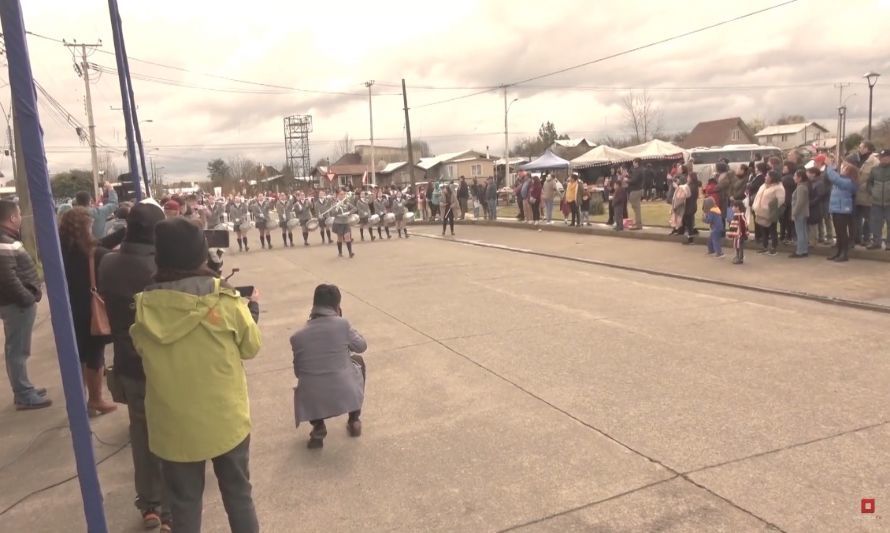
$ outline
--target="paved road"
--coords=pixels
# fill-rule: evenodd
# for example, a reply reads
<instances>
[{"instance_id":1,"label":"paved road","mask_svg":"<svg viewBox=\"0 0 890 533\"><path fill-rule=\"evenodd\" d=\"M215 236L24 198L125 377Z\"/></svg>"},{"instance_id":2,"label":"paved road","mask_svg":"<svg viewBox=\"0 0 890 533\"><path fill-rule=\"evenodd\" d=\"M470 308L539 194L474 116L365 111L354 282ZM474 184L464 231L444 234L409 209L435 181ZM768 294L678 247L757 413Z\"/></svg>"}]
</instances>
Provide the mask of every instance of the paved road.
<instances>
[{"instance_id":1,"label":"paved road","mask_svg":"<svg viewBox=\"0 0 890 533\"><path fill-rule=\"evenodd\" d=\"M226 264L243 269L234 281L258 286L263 294L264 350L248 367L254 425L251 466L258 509L265 531L765 531L880 531L890 517L890 410L886 402L890 370L886 346L886 315L777 296L416 236L409 240L359 244L355 260L337 259L333 246L232 254ZM369 381L362 439L351 439L334 423L322 452L306 451L307 429L293 429L288 335L306 318L315 283L336 282L345 291L344 312L369 339ZM64 425L64 406L29 414L13 412L8 390L0 390L0 512L33 490L58 482L73 472L70 444ZM111 531L137 531L124 412L93 420L102 480ZM763 258L740 271L677 246L658 254L657 243L551 234L547 245L603 257L617 246L628 247L627 262L661 261L662 268L727 270L727 275L769 280L784 268ZM74 480L30 497L0 517L3 531L81 531L79 493ZM48 322L36 334L34 373L57 400L61 395ZM210 474L205 505L206 531L224 531L225 516ZM839 286L868 266L818 264L826 285ZM510 244L520 231L458 228L468 240ZM860 499L876 497L878 514L862 518ZM539 234L523 232L527 249L546 245L527 240ZM432 236L434 228L416 228Z\"/></svg>"}]
</instances>

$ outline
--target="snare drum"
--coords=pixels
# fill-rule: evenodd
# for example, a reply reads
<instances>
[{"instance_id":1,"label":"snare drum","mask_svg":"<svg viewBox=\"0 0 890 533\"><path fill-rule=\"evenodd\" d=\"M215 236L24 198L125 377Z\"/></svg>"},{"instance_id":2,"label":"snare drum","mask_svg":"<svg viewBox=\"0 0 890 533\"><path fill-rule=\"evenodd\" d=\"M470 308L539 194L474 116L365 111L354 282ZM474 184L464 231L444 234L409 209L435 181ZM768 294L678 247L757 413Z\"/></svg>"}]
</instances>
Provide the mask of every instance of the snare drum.
<instances>
[{"instance_id":1,"label":"snare drum","mask_svg":"<svg viewBox=\"0 0 890 533\"><path fill-rule=\"evenodd\" d=\"M325 222L325 226L328 230L332 228L334 221L334 217L329 216L325 219L324 224Z\"/></svg>"},{"instance_id":2,"label":"snare drum","mask_svg":"<svg viewBox=\"0 0 890 533\"><path fill-rule=\"evenodd\" d=\"M308 231L313 231L319 228L319 222L317 218L312 218L306 223L306 227Z\"/></svg>"},{"instance_id":3,"label":"snare drum","mask_svg":"<svg viewBox=\"0 0 890 533\"><path fill-rule=\"evenodd\" d=\"M396 219L395 215L392 213L386 213L384 217L384 223L388 226L390 226L394 224Z\"/></svg>"},{"instance_id":4,"label":"snare drum","mask_svg":"<svg viewBox=\"0 0 890 533\"><path fill-rule=\"evenodd\" d=\"M414 213L409 211L403 216L405 223L412 223L414 219L415 215Z\"/></svg>"},{"instance_id":5,"label":"snare drum","mask_svg":"<svg viewBox=\"0 0 890 533\"><path fill-rule=\"evenodd\" d=\"M380 216L377 214L372 214L368 219L368 225L371 226L376 226L380 224Z\"/></svg>"},{"instance_id":6,"label":"snare drum","mask_svg":"<svg viewBox=\"0 0 890 533\"><path fill-rule=\"evenodd\" d=\"M353 227L359 225L360 219L359 215L357 214L350 214L348 218L348 224Z\"/></svg>"},{"instance_id":7,"label":"snare drum","mask_svg":"<svg viewBox=\"0 0 890 533\"><path fill-rule=\"evenodd\" d=\"M296 218L290 218L286 223L287 228L292 230L293 229L300 225L300 221Z\"/></svg>"}]
</instances>

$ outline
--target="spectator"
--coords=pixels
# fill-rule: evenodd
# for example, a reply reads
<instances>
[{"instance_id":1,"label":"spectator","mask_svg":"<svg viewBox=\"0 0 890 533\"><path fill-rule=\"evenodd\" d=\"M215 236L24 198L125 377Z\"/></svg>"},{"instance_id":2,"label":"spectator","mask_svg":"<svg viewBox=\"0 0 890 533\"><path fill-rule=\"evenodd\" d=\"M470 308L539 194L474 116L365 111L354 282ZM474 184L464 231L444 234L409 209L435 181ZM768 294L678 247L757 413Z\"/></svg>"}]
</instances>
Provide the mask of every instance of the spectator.
<instances>
[{"instance_id":1,"label":"spectator","mask_svg":"<svg viewBox=\"0 0 890 533\"><path fill-rule=\"evenodd\" d=\"M672 195L671 200L671 209L670 224L672 228L670 235L682 235L685 227L685 215L686 201L690 194L690 190L686 180L686 176L682 174L678 174L674 179L677 181L678 185Z\"/></svg>"},{"instance_id":2,"label":"spectator","mask_svg":"<svg viewBox=\"0 0 890 533\"><path fill-rule=\"evenodd\" d=\"M480 213L483 208L482 193L480 189L477 178L474 177L472 185L470 187L470 193L472 197L474 209L474 219L476 220L480 219Z\"/></svg>"},{"instance_id":3,"label":"spectator","mask_svg":"<svg viewBox=\"0 0 890 533\"><path fill-rule=\"evenodd\" d=\"M260 333L255 321L258 315L257 292L252 295L250 304L246 304L236 291L217 278L207 266L208 249L202 231L186 219L175 218L159 222L155 228L156 266L155 282L135 297L135 321L130 331L134 346L142 359L146 376L146 409L150 449L161 461L176 531L200 532L204 483L205 461L212 460L231 531L254 533L259 531L249 478L250 419L246 376L242 361L255 357L261 346Z\"/></svg>"},{"instance_id":4,"label":"spectator","mask_svg":"<svg viewBox=\"0 0 890 533\"><path fill-rule=\"evenodd\" d=\"M721 162L716 165L717 175L716 180L717 188L715 201L723 214L726 214L731 207L731 183L733 174L728 164Z\"/></svg>"},{"instance_id":5,"label":"spectator","mask_svg":"<svg viewBox=\"0 0 890 533\"><path fill-rule=\"evenodd\" d=\"M785 194L785 202L780 220L780 225L779 238L784 244L788 244L794 239L795 235L791 210L792 196L796 186L796 180L795 175L797 170L795 164L787 161L782 166L782 173L781 182L783 186Z\"/></svg>"},{"instance_id":6,"label":"spectator","mask_svg":"<svg viewBox=\"0 0 890 533\"><path fill-rule=\"evenodd\" d=\"M687 179L686 183L689 190L689 196L685 199L684 218L684 227L687 237L686 244L691 244L699 231L695 228L695 215L698 209L698 202L701 186L696 173L693 170L692 163L689 163L687 171Z\"/></svg>"},{"instance_id":7,"label":"spectator","mask_svg":"<svg viewBox=\"0 0 890 533\"><path fill-rule=\"evenodd\" d=\"M171 199L164 203L163 207L166 218L172 218L180 216L180 211L181 207L179 203L175 200Z\"/></svg>"},{"instance_id":8,"label":"spectator","mask_svg":"<svg viewBox=\"0 0 890 533\"><path fill-rule=\"evenodd\" d=\"M744 252L745 242L748 238L748 230L745 204L743 199L735 199L733 206L733 214L729 225L730 230L727 236L733 240L733 245L735 253L732 263L736 265L744 264Z\"/></svg>"},{"instance_id":9,"label":"spectator","mask_svg":"<svg viewBox=\"0 0 890 533\"><path fill-rule=\"evenodd\" d=\"M497 220L497 210L498 194L497 185L494 177L489 176L485 189L485 200L488 206L488 215L490 220L495 221Z\"/></svg>"},{"instance_id":10,"label":"spectator","mask_svg":"<svg viewBox=\"0 0 890 533\"><path fill-rule=\"evenodd\" d=\"M704 196L705 198L709 198L713 200L715 206L720 207L720 197L718 185L718 181L717 177L710 177L708 181L703 190Z\"/></svg>"},{"instance_id":11,"label":"spectator","mask_svg":"<svg viewBox=\"0 0 890 533\"><path fill-rule=\"evenodd\" d=\"M566 191L566 199L571 216L571 222L568 226L576 227L580 226L580 207L579 202L581 194L579 190L581 186L579 182L578 174L572 172Z\"/></svg>"},{"instance_id":12,"label":"spectator","mask_svg":"<svg viewBox=\"0 0 890 533\"><path fill-rule=\"evenodd\" d=\"M613 183L612 206L611 210L614 216L614 229L617 231L624 231L624 220L626 216L627 192L622 179L616 179Z\"/></svg>"},{"instance_id":13,"label":"spectator","mask_svg":"<svg viewBox=\"0 0 890 533\"><path fill-rule=\"evenodd\" d=\"M322 285L316 287L309 322L290 338L293 355L294 372L299 381L294 393L295 416L297 428L301 422L309 421L312 427L308 444L309 449L321 449L327 433L325 420L348 413L347 429L351 437L361 436L362 427L360 418L364 395L366 368L363 358L359 355L367 349L366 340L342 317L341 294L336 285Z\"/></svg>"},{"instance_id":14,"label":"spectator","mask_svg":"<svg viewBox=\"0 0 890 533\"><path fill-rule=\"evenodd\" d=\"M146 380L141 359L135 349L129 331L135 320L133 297L151 284L155 271L154 227L166 217L162 210L152 204L139 204L129 212L126 236L118 251L107 254L102 260L98 274L98 288L106 303L112 335L114 352L113 376L123 394L122 402L127 405L129 420L129 432L134 471L136 495L135 505L142 515L144 527L171 526L170 508L163 485L160 461L149 449L145 407Z\"/></svg>"},{"instance_id":15,"label":"spectator","mask_svg":"<svg viewBox=\"0 0 890 533\"><path fill-rule=\"evenodd\" d=\"M855 198L855 202L852 219L851 234L854 245L870 246L873 234L870 230L870 210L873 202L871 194L866 185L858 188ZM863 141L858 147L859 162L859 174L863 180L868 180L872 169L879 165L879 159L874 146L870 141Z\"/></svg>"},{"instance_id":16,"label":"spectator","mask_svg":"<svg viewBox=\"0 0 890 533\"><path fill-rule=\"evenodd\" d=\"M795 186L792 192L792 198L790 206L790 216L794 223L796 243L796 251L789 256L792 258L800 258L808 256L808 224L811 188L809 182L805 169L797 169L794 176Z\"/></svg>"},{"instance_id":17,"label":"spectator","mask_svg":"<svg viewBox=\"0 0 890 533\"><path fill-rule=\"evenodd\" d=\"M37 304L42 298L42 281L33 260L22 244L20 234L22 222L22 215L18 205L11 200L0 200L0 315L4 328L4 348L7 374L12 390L15 410L28 410L49 407L52 403L45 388L35 387L28 378L27 360L30 356L32 332L36 316Z\"/></svg>"},{"instance_id":18,"label":"spectator","mask_svg":"<svg viewBox=\"0 0 890 533\"><path fill-rule=\"evenodd\" d=\"M769 170L764 184L757 193L752 204L752 209L755 216L755 223L761 226L762 249L757 253L773 256L777 255L778 237L778 223L785 205L784 191L779 174L774 170Z\"/></svg>"},{"instance_id":19,"label":"spectator","mask_svg":"<svg viewBox=\"0 0 890 533\"><path fill-rule=\"evenodd\" d=\"M92 233L94 238L98 239L104 237L106 233L105 229L108 218L112 215L118 205L118 196L116 192L109 183L105 183L103 187L108 199L105 204L101 206L93 206L90 193L86 191L80 191L76 193L73 206L86 208L93 220L92 227Z\"/></svg>"},{"instance_id":20,"label":"spectator","mask_svg":"<svg viewBox=\"0 0 890 533\"><path fill-rule=\"evenodd\" d=\"M544 183L543 184L541 194L541 200L543 204L546 224L552 224L552 219L554 203L554 199L558 196L557 190L556 181L552 174L548 174Z\"/></svg>"},{"instance_id":21,"label":"spectator","mask_svg":"<svg viewBox=\"0 0 890 533\"><path fill-rule=\"evenodd\" d=\"M729 185L727 201L727 205L733 205L735 200L744 198L748 179L749 169L747 164L743 164L734 172L732 171L728 171Z\"/></svg>"},{"instance_id":22,"label":"spectator","mask_svg":"<svg viewBox=\"0 0 890 533\"><path fill-rule=\"evenodd\" d=\"M459 185L457 189L457 198L461 213L460 214L460 220L464 220L468 209L469 187L464 176L461 176Z\"/></svg>"},{"instance_id":23,"label":"spectator","mask_svg":"<svg viewBox=\"0 0 890 533\"><path fill-rule=\"evenodd\" d=\"M847 262L850 245L851 233L851 223L858 178L858 169L855 165L844 162L841 167L840 175L830 166L826 166L826 172L832 184L829 209L832 216L837 243L836 253L827 259L839 262Z\"/></svg>"},{"instance_id":24,"label":"spectator","mask_svg":"<svg viewBox=\"0 0 890 533\"><path fill-rule=\"evenodd\" d=\"M830 245L834 242L833 221L830 208L830 199L833 185L828 176L827 169L827 158L823 153L814 157L814 162L821 171L824 192L822 210L823 217L821 233L819 234L825 238L819 242Z\"/></svg>"},{"instance_id":25,"label":"spectator","mask_svg":"<svg viewBox=\"0 0 890 533\"><path fill-rule=\"evenodd\" d=\"M636 230L642 230L642 217L641 210L642 190L644 186L645 178L645 170L641 165L641 159L637 158L633 160L633 171L628 186L628 199L630 206L634 212L634 217L635 225L629 229Z\"/></svg>"},{"instance_id":26,"label":"spectator","mask_svg":"<svg viewBox=\"0 0 890 533\"><path fill-rule=\"evenodd\" d=\"M590 226L589 217L591 205L591 201L590 186L583 181L579 181L580 192L582 196L580 205L581 223L586 226Z\"/></svg>"},{"instance_id":27,"label":"spectator","mask_svg":"<svg viewBox=\"0 0 890 533\"><path fill-rule=\"evenodd\" d=\"M432 191L430 206L431 204L431 214L434 221L438 219L440 213L441 191L441 187L439 182L436 182Z\"/></svg>"},{"instance_id":28,"label":"spectator","mask_svg":"<svg viewBox=\"0 0 890 533\"><path fill-rule=\"evenodd\" d=\"M886 148L880 152L879 165L872 167L867 178L867 188L871 196L872 202L870 217L870 227L873 233L874 241L868 249L875 250L881 249L884 228L886 224L888 232L887 238L890 242L890 148ZM885 248L890 252L890 244Z\"/></svg>"},{"instance_id":29,"label":"spectator","mask_svg":"<svg viewBox=\"0 0 890 533\"><path fill-rule=\"evenodd\" d=\"M427 196L427 192L428 186L419 186L418 197L421 219L426 222L430 220L430 214L428 201Z\"/></svg>"},{"instance_id":30,"label":"spectator","mask_svg":"<svg viewBox=\"0 0 890 533\"><path fill-rule=\"evenodd\" d=\"M126 229L127 225L127 221L126 220L131 207L130 202L125 202L118 205L117 209L114 212L114 217L106 226L106 235L108 235Z\"/></svg>"},{"instance_id":31,"label":"spectator","mask_svg":"<svg viewBox=\"0 0 890 533\"><path fill-rule=\"evenodd\" d=\"M116 405L104 398L105 345L112 341L110 337L93 335L91 330L92 316L92 289L96 287L96 276L104 256L122 240L123 231L96 240L92 233L93 223L90 211L82 207L74 207L62 216L59 227L60 242L68 289L75 336L88 397L87 408L95 414L106 414L116 410Z\"/></svg>"},{"instance_id":32,"label":"spectator","mask_svg":"<svg viewBox=\"0 0 890 533\"><path fill-rule=\"evenodd\" d=\"M753 202L757 194L762 187L766 180L766 176L770 169L768 164L761 161L755 164L755 173L749 178L746 189L746 194L748 201L748 205L753 207ZM763 238L763 227L754 221L754 238L755 242L761 242ZM754 216L756 219L756 212Z\"/></svg>"},{"instance_id":33,"label":"spectator","mask_svg":"<svg viewBox=\"0 0 890 533\"><path fill-rule=\"evenodd\" d=\"M821 223L823 219L823 196L827 195L824 184L822 180L820 168L814 166L810 166L805 170L807 177L809 192L809 206L808 229L809 244L812 245L821 241L822 228Z\"/></svg>"},{"instance_id":34,"label":"spectator","mask_svg":"<svg viewBox=\"0 0 890 533\"><path fill-rule=\"evenodd\" d=\"M537 226L540 222L540 210L543 187L540 177L536 176L531 180L531 184L529 187L529 202L531 209L533 223Z\"/></svg>"},{"instance_id":35,"label":"spectator","mask_svg":"<svg viewBox=\"0 0 890 533\"><path fill-rule=\"evenodd\" d=\"M725 255L722 250L722 241L724 237L723 214L713 197L706 197L703 202L703 222L709 226L710 233L707 245L708 251L708 255L712 255L718 258L723 258Z\"/></svg>"}]
</instances>

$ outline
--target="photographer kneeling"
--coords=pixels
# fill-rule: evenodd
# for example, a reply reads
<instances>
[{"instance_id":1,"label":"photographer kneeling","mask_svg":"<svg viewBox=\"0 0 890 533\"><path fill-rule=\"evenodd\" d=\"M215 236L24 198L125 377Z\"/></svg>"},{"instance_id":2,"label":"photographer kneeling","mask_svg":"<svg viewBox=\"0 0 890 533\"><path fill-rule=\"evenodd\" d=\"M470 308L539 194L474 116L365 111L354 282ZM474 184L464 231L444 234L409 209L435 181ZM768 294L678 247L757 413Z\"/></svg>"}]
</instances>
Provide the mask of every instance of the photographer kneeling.
<instances>
[{"instance_id":1,"label":"photographer kneeling","mask_svg":"<svg viewBox=\"0 0 890 533\"><path fill-rule=\"evenodd\" d=\"M130 332L135 347L142 359L146 378L145 402L151 451L162 460L164 481L172 511L174 528L177 533L198 533L201 529L205 461L212 460L231 531L249 533L259 531L249 478L248 462L251 425L246 376L241 360L253 358L261 347L260 333L255 321L258 308L256 292L249 307L236 291L217 278L207 266L208 249L203 231L188 220L178 217L158 223L155 229L156 282L135 297L136 318Z\"/></svg>"},{"instance_id":2,"label":"photographer kneeling","mask_svg":"<svg viewBox=\"0 0 890 533\"><path fill-rule=\"evenodd\" d=\"M315 449L323 447L323 440L327 434L325 419L349 413L347 428L351 437L361 436L360 414L363 401L366 370L364 360L353 353L363 353L367 348L366 340L342 317L340 290L334 285L321 284L316 288L310 318L307 324L290 338L294 356L293 362L295 374L299 381L294 393L295 415L297 428L301 422L309 421L312 426L308 448Z\"/></svg>"}]
</instances>

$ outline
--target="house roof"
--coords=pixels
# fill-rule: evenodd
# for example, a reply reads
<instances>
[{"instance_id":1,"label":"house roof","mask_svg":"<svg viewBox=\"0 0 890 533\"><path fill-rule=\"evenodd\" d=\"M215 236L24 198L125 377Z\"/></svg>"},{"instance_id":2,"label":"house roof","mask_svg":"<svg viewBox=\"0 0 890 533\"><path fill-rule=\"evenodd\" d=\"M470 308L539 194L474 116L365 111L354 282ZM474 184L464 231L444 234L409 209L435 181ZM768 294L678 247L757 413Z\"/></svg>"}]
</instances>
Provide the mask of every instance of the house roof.
<instances>
[{"instance_id":1,"label":"house roof","mask_svg":"<svg viewBox=\"0 0 890 533\"><path fill-rule=\"evenodd\" d=\"M680 145L685 148L702 147L707 147L725 144L731 130L737 127L746 135L750 141L754 141L754 136L739 116L729 118L711 121L707 121L698 123Z\"/></svg>"},{"instance_id":2,"label":"house roof","mask_svg":"<svg viewBox=\"0 0 890 533\"><path fill-rule=\"evenodd\" d=\"M825 132L829 132L827 129L815 122L811 121L812 122L807 122L791 124L769 126L754 135L757 137L773 135L784 135L795 134L810 126L814 126Z\"/></svg>"},{"instance_id":3,"label":"house roof","mask_svg":"<svg viewBox=\"0 0 890 533\"><path fill-rule=\"evenodd\" d=\"M585 143L592 146L592 144L584 138L575 138L571 139L557 139L553 143L563 147L569 148L573 148L577 146L582 143Z\"/></svg>"},{"instance_id":4,"label":"house roof","mask_svg":"<svg viewBox=\"0 0 890 533\"><path fill-rule=\"evenodd\" d=\"M531 160L527 157L515 156L509 158L509 164L512 165L520 164L529 162ZM497 166L500 165L504 165L504 158L500 158L492 162Z\"/></svg>"},{"instance_id":5,"label":"house roof","mask_svg":"<svg viewBox=\"0 0 890 533\"><path fill-rule=\"evenodd\" d=\"M408 165L406 161L398 162L388 163L383 169L377 170L377 174L390 174ZM425 170L417 164L414 164L415 168L422 170Z\"/></svg>"},{"instance_id":6,"label":"house roof","mask_svg":"<svg viewBox=\"0 0 890 533\"><path fill-rule=\"evenodd\" d=\"M466 150L461 152L446 153L435 156L421 158L418 162L418 166L426 170L428 170L441 163L449 161L472 154L475 156L482 156L479 153L472 150Z\"/></svg>"}]
</instances>

